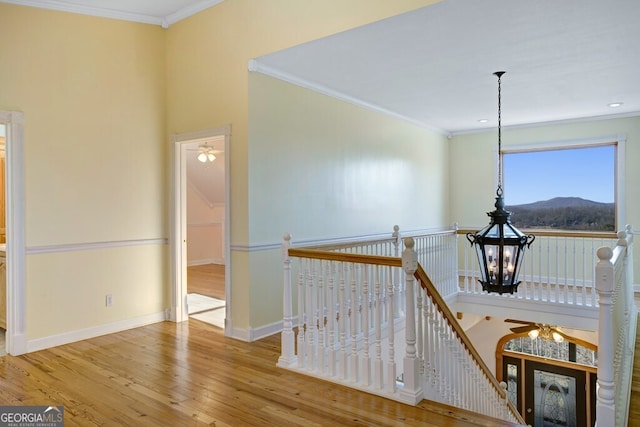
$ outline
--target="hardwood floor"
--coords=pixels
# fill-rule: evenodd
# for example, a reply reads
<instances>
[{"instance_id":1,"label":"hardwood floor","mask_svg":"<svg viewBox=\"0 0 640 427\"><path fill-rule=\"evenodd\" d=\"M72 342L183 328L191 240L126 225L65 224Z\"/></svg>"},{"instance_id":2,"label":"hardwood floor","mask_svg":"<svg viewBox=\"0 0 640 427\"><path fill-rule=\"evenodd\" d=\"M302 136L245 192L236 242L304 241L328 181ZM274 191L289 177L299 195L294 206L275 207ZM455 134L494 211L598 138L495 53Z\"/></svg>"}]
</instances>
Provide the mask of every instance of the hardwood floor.
<instances>
[{"instance_id":1,"label":"hardwood floor","mask_svg":"<svg viewBox=\"0 0 640 427\"><path fill-rule=\"evenodd\" d=\"M225 298L225 266L217 264L207 264L201 265L191 266L187 268L187 293L196 293L224 300Z\"/></svg>"},{"instance_id":2,"label":"hardwood floor","mask_svg":"<svg viewBox=\"0 0 640 427\"><path fill-rule=\"evenodd\" d=\"M640 313L637 318L637 322L636 337L634 355L634 361L632 378L630 402L628 420L628 426L632 427L635 426L640 426Z\"/></svg>"},{"instance_id":3,"label":"hardwood floor","mask_svg":"<svg viewBox=\"0 0 640 427\"><path fill-rule=\"evenodd\" d=\"M250 344L225 337L222 332L195 320L179 323L164 322L16 357L6 355L0 359L0 405L64 405L66 426L246 426L436 426L441 427L510 426L514 424L424 401L416 408L275 367L280 351L279 334Z\"/></svg>"}]
</instances>

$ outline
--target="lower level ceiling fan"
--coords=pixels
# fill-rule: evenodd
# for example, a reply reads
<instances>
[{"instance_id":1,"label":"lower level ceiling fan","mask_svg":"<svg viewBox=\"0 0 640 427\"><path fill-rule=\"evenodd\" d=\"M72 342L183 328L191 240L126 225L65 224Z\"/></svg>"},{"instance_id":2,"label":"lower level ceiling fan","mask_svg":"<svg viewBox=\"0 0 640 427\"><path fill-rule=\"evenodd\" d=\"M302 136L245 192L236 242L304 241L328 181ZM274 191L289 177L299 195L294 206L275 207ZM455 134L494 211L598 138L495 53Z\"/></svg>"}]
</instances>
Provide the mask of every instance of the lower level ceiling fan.
<instances>
[{"instance_id":1,"label":"lower level ceiling fan","mask_svg":"<svg viewBox=\"0 0 640 427\"><path fill-rule=\"evenodd\" d=\"M555 326L539 323L523 321L512 319L506 319L505 322L523 324L526 326L514 327L509 329L515 334L527 333L532 340L538 337L549 340L553 340L556 342L563 342L568 336L566 335Z\"/></svg>"}]
</instances>

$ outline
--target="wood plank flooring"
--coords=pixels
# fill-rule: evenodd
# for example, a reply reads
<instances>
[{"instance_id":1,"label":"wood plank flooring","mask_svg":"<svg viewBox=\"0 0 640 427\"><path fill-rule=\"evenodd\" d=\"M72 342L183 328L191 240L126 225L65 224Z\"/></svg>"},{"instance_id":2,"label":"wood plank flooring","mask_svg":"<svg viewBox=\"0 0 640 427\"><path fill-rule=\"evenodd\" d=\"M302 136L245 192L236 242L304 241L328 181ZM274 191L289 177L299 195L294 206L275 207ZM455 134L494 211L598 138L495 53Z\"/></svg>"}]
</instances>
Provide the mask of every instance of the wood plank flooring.
<instances>
[{"instance_id":1,"label":"wood plank flooring","mask_svg":"<svg viewBox=\"0 0 640 427\"><path fill-rule=\"evenodd\" d=\"M280 351L280 339L278 334L251 344L225 337L221 331L193 319L179 324L164 322L20 356L5 356L0 359L0 405L64 405L66 426L253 426L436 426L440 427L501 426L515 426L509 423L425 401L416 407L405 405L275 367Z\"/></svg>"},{"instance_id":2,"label":"wood plank flooring","mask_svg":"<svg viewBox=\"0 0 640 427\"><path fill-rule=\"evenodd\" d=\"M187 292L200 294L223 300L225 299L225 266L217 264L206 264L202 265L189 266L187 269Z\"/></svg>"},{"instance_id":3,"label":"wood plank flooring","mask_svg":"<svg viewBox=\"0 0 640 427\"><path fill-rule=\"evenodd\" d=\"M632 378L630 402L628 420L628 426L632 427L635 426L640 426L640 313L637 318L637 322L636 337L634 355L634 361Z\"/></svg>"}]
</instances>

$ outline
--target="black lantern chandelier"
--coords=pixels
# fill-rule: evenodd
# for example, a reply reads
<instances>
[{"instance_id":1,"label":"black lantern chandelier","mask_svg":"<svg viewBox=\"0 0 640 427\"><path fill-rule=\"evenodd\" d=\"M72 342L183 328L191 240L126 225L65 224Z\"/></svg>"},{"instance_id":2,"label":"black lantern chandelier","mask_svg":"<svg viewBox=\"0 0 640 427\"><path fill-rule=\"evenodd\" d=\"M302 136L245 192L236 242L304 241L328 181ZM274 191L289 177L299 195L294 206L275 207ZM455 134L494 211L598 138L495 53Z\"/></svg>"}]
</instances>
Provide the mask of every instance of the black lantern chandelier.
<instances>
[{"instance_id":1,"label":"black lantern chandelier","mask_svg":"<svg viewBox=\"0 0 640 427\"><path fill-rule=\"evenodd\" d=\"M490 224L475 234L468 233L467 238L473 247L475 245L480 266L481 278L479 279L484 291L513 294L520 283L518 277L524 256L525 247L529 247L536 237L532 235L525 235L513 226L510 221L511 212L505 210L504 205L502 181L501 142L501 78L505 71L499 71L494 73L498 78L498 186L496 194L495 211L486 214L490 217Z\"/></svg>"}]
</instances>

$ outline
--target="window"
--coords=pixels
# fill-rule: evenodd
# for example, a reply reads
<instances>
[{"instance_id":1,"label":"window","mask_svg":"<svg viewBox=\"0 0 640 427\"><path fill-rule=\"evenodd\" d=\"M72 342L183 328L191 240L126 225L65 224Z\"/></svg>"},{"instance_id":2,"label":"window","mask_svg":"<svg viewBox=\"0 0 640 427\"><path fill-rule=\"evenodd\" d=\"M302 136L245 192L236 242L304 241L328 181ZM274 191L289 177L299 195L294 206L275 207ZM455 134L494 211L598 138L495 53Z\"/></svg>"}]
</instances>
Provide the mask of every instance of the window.
<instances>
[{"instance_id":1,"label":"window","mask_svg":"<svg viewBox=\"0 0 640 427\"><path fill-rule=\"evenodd\" d=\"M599 143L601 144L556 146L503 151L502 155L505 195L505 204L512 213L511 221L516 227L526 229L546 229L609 232L616 231L616 182L618 147L617 142Z\"/></svg>"}]
</instances>

